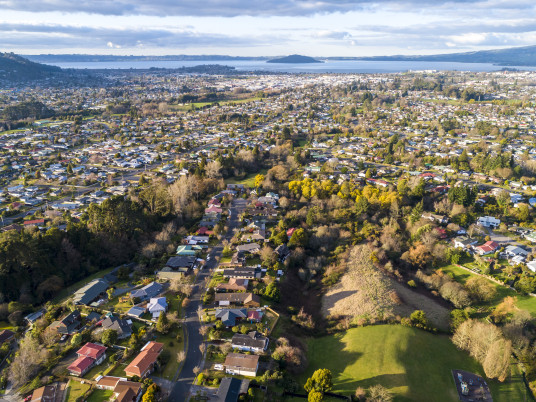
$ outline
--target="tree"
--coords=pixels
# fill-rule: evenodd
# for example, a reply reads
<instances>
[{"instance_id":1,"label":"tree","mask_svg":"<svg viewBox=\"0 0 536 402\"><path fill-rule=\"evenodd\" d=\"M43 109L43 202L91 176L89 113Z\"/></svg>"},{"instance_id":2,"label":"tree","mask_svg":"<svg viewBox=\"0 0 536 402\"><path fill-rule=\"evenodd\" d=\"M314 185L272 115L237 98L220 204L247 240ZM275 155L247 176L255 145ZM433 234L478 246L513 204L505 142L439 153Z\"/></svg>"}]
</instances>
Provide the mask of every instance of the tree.
<instances>
[{"instance_id":1,"label":"tree","mask_svg":"<svg viewBox=\"0 0 536 402\"><path fill-rule=\"evenodd\" d=\"M306 231L303 228L299 228L294 231L289 241L289 246L303 247L307 244L308 238Z\"/></svg>"},{"instance_id":2,"label":"tree","mask_svg":"<svg viewBox=\"0 0 536 402\"><path fill-rule=\"evenodd\" d=\"M82 340L82 334L78 333L76 333L71 339L71 343L73 346L77 346L81 344Z\"/></svg>"},{"instance_id":3,"label":"tree","mask_svg":"<svg viewBox=\"0 0 536 402\"><path fill-rule=\"evenodd\" d=\"M261 174L259 174L255 176L255 180L254 185L257 189L261 187L265 179L265 176Z\"/></svg>"},{"instance_id":4,"label":"tree","mask_svg":"<svg viewBox=\"0 0 536 402\"><path fill-rule=\"evenodd\" d=\"M118 336L117 331L112 329L108 329L108 330L103 331L101 339L101 341L104 345L109 346L110 346L116 343Z\"/></svg>"},{"instance_id":5,"label":"tree","mask_svg":"<svg viewBox=\"0 0 536 402\"><path fill-rule=\"evenodd\" d=\"M324 400L324 395L322 392L314 390L312 390L308 395L308 402L320 402Z\"/></svg>"},{"instance_id":6,"label":"tree","mask_svg":"<svg viewBox=\"0 0 536 402\"><path fill-rule=\"evenodd\" d=\"M166 313L163 311L161 311L156 325L156 329L159 333L164 334L168 332L169 328L169 322Z\"/></svg>"},{"instance_id":7,"label":"tree","mask_svg":"<svg viewBox=\"0 0 536 402\"><path fill-rule=\"evenodd\" d=\"M40 365L45 359L47 353L44 347L39 344L38 340L31 335L31 332L27 332L24 338L20 343L19 350L15 356L9 370L9 378L17 388L18 387L28 382L36 373Z\"/></svg>"},{"instance_id":8,"label":"tree","mask_svg":"<svg viewBox=\"0 0 536 402\"><path fill-rule=\"evenodd\" d=\"M393 400L393 396L388 389L383 386L379 384L378 384L369 388L369 397L366 401L375 402L390 402Z\"/></svg>"},{"instance_id":9,"label":"tree","mask_svg":"<svg viewBox=\"0 0 536 402\"><path fill-rule=\"evenodd\" d=\"M327 369L317 369L310 378L308 378L306 383L304 389L309 393L316 391L317 392L324 393L331 390L333 386L331 370Z\"/></svg>"},{"instance_id":10,"label":"tree","mask_svg":"<svg viewBox=\"0 0 536 402\"><path fill-rule=\"evenodd\" d=\"M465 286L471 297L477 301L482 302L486 302L492 300L495 296L497 292L495 286L489 281L484 278L477 276L473 276L467 280Z\"/></svg>"},{"instance_id":11,"label":"tree","mask_svg":"<svg viewBox=\"0 0 536 402\"><path fill-rule=\"evenodd\" d=\"M181 364L185 359L186 357L186 353L183 351L179 351L177 354L177 363Z\"/></svg>"},{"instance_id":12,"label":"tree","mask_svg":"<svg viewBox=\"0 0 536 402\"><path fill-rule=\"evenodd\" d=\"M270 299L277 302L280 298L280 292L278 287L276 283L272 282L267 286L263 295Z\"/></svg>"},{"instance_id":13,"label":"tree","mask_svg":"<svg viewBox=\"0 0 536 402\"><path fill-rule=\"evenodd\" d=\"M114 293L114 289L112 288L108 288L106 292L108 297L108 301L109 300L113 299Z\"/></svg>"},{"instance_id":14,"label":"tree","mask_svg":"<svg viewBox=\"0 0 536 402\"><path fill-rule=\"evenodd\" d=\"M456 330L461 324L469 319L469 315L467 311L459 309L455 309L450 312L450 325L452 330Z\"/></svg>"},{"instance_id":15,"label":"tree","mask_svg":"<svg viewBox=\"0 0 536 402\"><path fill-rule=\"evenodd\" d=\"M413 325L425 327L428 325L428 321L425 312L422 310L416 310L411 313L410 318L411 321Z\"/></svg>"}]
</instances>

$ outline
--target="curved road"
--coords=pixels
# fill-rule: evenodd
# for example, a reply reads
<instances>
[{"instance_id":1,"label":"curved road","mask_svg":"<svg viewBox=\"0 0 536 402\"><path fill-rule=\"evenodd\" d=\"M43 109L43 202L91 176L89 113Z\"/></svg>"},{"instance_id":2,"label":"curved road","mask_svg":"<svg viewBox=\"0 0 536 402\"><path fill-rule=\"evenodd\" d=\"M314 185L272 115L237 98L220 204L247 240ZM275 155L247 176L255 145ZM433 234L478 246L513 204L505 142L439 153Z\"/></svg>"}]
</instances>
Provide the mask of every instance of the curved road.
<instances>
[{"instance_id":1,"label":"curved road","mask_svg":"<svg viewBox=\"0 0 536 402\"><path fill-rule=\"evenodd\" d=\"M203 338L199 333L200 324L197 312L199 306L203 307L201 298L204 291L203 286L205 278L210 277L217 264L216 257L221 257L223 246L220 244L214 247L210 254L210 260L205 264L205 268L198 274L193 290L190 302L186 308L185 313L185 328L187 343L186 358L178 379L175 383L168 399L171 402L182 402L187 400L190 388L194 380L195 376L193 371L195 367L200 365L202 361L202 356L198 346L203 342ZM223 239L230 240L234 233L234 229L239 227L238 215L242 212L246 205L246 200L238 198L233 200L230 208L231 212L231 217L228 222L229 229Z\"/></svg>"}]
</instances>

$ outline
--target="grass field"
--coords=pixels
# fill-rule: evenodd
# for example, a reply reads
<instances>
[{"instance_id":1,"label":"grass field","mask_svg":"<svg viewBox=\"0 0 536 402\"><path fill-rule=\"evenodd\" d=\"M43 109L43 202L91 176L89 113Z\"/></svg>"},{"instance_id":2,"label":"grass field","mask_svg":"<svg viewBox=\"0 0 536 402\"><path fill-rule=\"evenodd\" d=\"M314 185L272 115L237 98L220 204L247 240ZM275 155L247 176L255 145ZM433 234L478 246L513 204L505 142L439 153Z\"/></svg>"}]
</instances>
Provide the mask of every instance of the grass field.
<instances>
[{"instance_id":1,"label":"grass field","mask_svg":"<svg viewBox=\"0 0 536 402\"><path fill-rule=\"evenodd\" d=\"M492 281L488 281L496 288L497 292L493 300L486 304L487 306L494 307L500 303L501 303L504 298L510 296L517 298L517 307L529 311L534 316L536 316L536 298L527 295L523 295L505 286L500 285ZM465 283L471 276L479 276L454 265L450 265L445 267L441 268L444 272L452 274L455 280L461 283Z\"/></svg>"},{"instance_id":2,"label":"grass field","mask_svg":"<svg viewBox=\"0 0 536 402\"><path fill-rule=\"evenodd\" d=\"M307 354L309 362L308 369L299 379L302 386L306 380L317 368L328 368L332 371L335 392L352 395L358 386L365 388L378 384L385 386L396 396L395 401L458 401L457 394L451 372L452 369L462 369L482 375L483 371L480 365L466 353L457 349L446 335L435 335L421 330L395 325L380 325L351 329L343 333L309 340ZM524 400L524 386L520 375L502 384L489 380L494 402Z\"/></svg>"},{"instance_id":3,"label":"grass field","mask_svg":"<svg viewBox=\"0 0 536 402\"><path fill-rule=\"evenodd\" d=\"M248 187L253 188L255 184L255 176L259 174L266 175L267 171L267 169L262 169L261 171L247 175L244 178L240 179L233 178L225 179L225 184L241 184L245 186L250 186Z\"/></svg>"},{"instance_id":4,"label":"grass field","mask_svg":"<svg viewBox=\"0 0 536 402\"><path fill-rule=\"evenodd\" d=\"M70 381L67 390L67 394L65 400L65 401L70 402L75 402L80 397L88 390L89 390L90 386L89 384L82 384L81 382L75 381Z\"/></svg>"},{"instance_id":5,"label":"grass field","mask_svg":"<svg viewBox=\"0 0 536 402\"><path fill-rule=\"evenodd\" d=\"M95 389L90 395L87 399L87 402L100 402L109 400L112 395L113 395L113 391L111 390L105 390Z\"/></svg>"}]
</instances>

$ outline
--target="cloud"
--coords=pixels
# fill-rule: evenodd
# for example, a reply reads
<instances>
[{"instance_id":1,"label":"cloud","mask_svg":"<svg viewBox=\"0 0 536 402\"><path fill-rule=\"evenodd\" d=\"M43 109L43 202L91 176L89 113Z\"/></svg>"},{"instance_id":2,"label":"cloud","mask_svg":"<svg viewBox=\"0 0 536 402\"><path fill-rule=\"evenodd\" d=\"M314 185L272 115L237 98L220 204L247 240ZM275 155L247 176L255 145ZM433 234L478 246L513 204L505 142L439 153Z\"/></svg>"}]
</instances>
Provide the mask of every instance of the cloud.
<instances>
[{"instance_id":1,"label":"cloud","mask_svg":"<svg viewBox=\"0 0 536 402\"><path fill-rule=\"evenodd\" d=\"M230 47L247 45L252 46L264 45L276 39L268 37L259 38L252 36L246 38L227 35L200 33L190 29L178 28L106 28L50 24L0 23L0 35L2 39L2 46L8 48L17 46L29 48L36 47L52 47L57 48L74 46L75 47L111 48L116 49L134 47L179 47L183 48L225 46Z\"/></svg>"},{"instance_id":2,"label":"cloud","mask_svg":"<svg viewBox=\"0 0 536 402\"><path fill-rule=\"evenodd\" d=\"M82 0L78 1L66 0L0 0L0 9L18 10L38 12L45 12L56 11L69 13L78 12L106 15L143 15L166 16L206 16L225 17L248 16L306 16L327 13L342 13L387 5L400 9L409 9L422 6L437 6L456 3L462 4L487 3L481 0L442 0L438 1L434 0L112 0ZM507 1L495 0L494 2L509 8ZM514 2L524 4L524 0L518 0Z\"/></svg>"}]
</instances>

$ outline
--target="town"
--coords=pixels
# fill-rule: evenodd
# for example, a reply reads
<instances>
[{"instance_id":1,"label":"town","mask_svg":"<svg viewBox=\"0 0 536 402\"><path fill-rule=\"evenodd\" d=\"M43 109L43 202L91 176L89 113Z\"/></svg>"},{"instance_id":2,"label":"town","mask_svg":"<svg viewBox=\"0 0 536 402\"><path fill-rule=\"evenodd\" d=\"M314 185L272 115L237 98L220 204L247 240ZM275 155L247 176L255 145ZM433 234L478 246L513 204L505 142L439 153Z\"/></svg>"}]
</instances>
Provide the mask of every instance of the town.
<instances>
[{"instance_id":1,"label":"town","mask_svg":"<svg viewBox=\"0 0 536 402\"><path fill-rule=\"evenodd\" d=\"M335 400L385 401L396 400L532 400L536 387L536 118L536 72L506 70L491 72L419 71L391 74L184 73L156 69L139 71L99 70L88 87L65 82L0 88L0 218L0 399L11 401L214 401Z\"/></svg>"}]
</instances>

